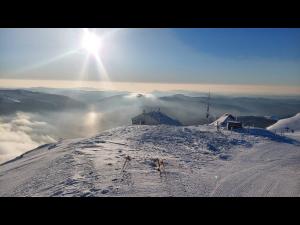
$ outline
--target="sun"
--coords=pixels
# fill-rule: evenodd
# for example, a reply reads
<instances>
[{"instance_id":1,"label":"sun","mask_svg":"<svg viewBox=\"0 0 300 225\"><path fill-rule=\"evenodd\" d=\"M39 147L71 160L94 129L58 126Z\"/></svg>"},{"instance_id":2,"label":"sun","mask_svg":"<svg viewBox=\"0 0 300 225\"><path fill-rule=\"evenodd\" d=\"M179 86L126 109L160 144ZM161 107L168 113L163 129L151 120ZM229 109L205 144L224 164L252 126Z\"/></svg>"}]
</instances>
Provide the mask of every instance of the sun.
<instances>
[{"instance_id":1,"label":"sun","mask_svg":"<svg viewBox=\"0 0 300 225\"><path fill-rule=\"evenodd\" d=\"M86 29L85 30L82 40L81 44L82 48L86 50L87 52L91 54L96 55L100 49L102 45L101 40L101 38L94 33L89 31L90 30Z\"/></svg>"}]
</instances>

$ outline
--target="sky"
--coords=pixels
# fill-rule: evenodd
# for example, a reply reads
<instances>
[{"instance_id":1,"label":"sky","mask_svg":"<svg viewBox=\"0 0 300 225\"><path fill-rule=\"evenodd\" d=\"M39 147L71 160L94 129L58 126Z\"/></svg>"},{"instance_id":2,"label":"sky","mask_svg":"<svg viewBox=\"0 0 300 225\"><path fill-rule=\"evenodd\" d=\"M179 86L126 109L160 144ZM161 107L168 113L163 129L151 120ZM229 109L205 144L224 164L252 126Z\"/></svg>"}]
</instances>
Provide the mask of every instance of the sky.
<instances>
[{"instance_id":1,"label":"sky","mask_svg":"<svg viewBox=\"0 0 300 225\"><path fill-rule=\"evenodd\" d=\"M23 80L39 82L46 87L48 80L55 81L66 85L76 82L81 82L85 85L94 82L94 86L102 81L114 83L136 83L152 85L154 90L157 83L164 89L167 85L177 87L188 88L192 85L214 85L241 88L251 86L254 93L255 87L263 89L267 86L279 87L282 92L300 94L300 29L276 29L237 29L221 28L207 29L202 28L194 29L185 28L177 29L87 29L62 28L54 29L1 29L0 31L0 86L11 86ZM86 47L85 36L87 32L96 36L99 44ZM135 85L142 89L142 85ZM92 51L89 47L95 47ZM29 83L24 81L24 85Z\"/></svg>"}]
</instances>

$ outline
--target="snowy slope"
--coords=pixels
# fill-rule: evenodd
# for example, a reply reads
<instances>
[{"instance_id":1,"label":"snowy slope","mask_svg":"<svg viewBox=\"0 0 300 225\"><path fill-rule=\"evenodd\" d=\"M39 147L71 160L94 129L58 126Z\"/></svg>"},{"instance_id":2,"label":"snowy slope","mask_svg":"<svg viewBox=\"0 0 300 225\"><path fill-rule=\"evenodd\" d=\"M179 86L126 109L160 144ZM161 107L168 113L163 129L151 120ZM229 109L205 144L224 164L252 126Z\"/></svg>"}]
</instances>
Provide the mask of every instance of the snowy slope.
<instances>
[{"instance_id":1,"label":"snowy slope","mask_svg":"<svg viewBox=\"0 0 300 225\"><path fill-rule=\"evenodd\" d=\"M167 125L180 126L181 124L179 121L170 117L165 114L158 111L152 111L147 113L145 112L131 119L133 120L134 124L141 124L142 121L143 123L144 124L150 125L157 124L163 124Z\"/></svg>"},{"instance_id":2,"label":"snowy slope","mask_svg":"<svg viewBox=\"0 0 300 225\"><path fill-rule=\"evenodd\" d=\"M260 129L251 129L241 133L226 131L217 132L213 126L200 126L178 127L162 125L158 126L143 126L129 126L112 129L90 138L66 140L51 144L45 145L26 153L14 160L0 165L0 196L300 196L300 153L299 142L293 139L278 136L266 130ZM157 158L162 160L163 166L160 174L156 162Z\"/></svg>"},{"instance_id":3,"label":"snowy slope","mask_svg":"<svg viewBox=\"0 0 300 225\"><path fill-rule=\"evenodd\" d=\"M299 113L295 115L295 116L277 121L276 123L266 129L273 131L277 130L278 131L284 130L287 126L289 129L293 129L295 131L300 131L300 113Z\"/></svg>"},{"instance_id":4,"label":"snowy slope","mask_svg":"<svg viewBox=\"0 0 300 225\"><path fill-rule=\"evenodd\" d=\"M160 112L152 111L153 112L149 112L148 115L149 115L157 121L158 121L162 124L171 125L179 126L181 125L180 122Z\"/></svg>"}]
</instances>

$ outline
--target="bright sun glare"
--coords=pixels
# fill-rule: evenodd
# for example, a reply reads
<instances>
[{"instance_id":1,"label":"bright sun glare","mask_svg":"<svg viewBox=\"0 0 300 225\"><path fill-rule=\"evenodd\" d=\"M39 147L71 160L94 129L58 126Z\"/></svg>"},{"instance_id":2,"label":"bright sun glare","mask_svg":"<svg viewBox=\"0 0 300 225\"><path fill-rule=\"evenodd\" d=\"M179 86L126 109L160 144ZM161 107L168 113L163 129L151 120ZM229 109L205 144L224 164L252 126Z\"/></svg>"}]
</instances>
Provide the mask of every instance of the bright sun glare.
<instances>
[{"instance_id":1,"label":"bright sun glare","mask_svg":"<svg viewBox=\"0 0 300 225\"><path fill-rule=\"evenodd\" d=\"M83 80L85 75L88 64L91 57L93 58L97 65L99 80L104 81L111 81L102 60L100 53L102 47L105 40L115 33L121 29L113 29L104 33L102 32L101 36L97 35L94 31L87 28L82 28L83 31L78 48L76 48L67 52L63 52L63 53L54 57L30 66L23 68L15 73L23 73L27 71L39 68L55 62L79 52L85 51L88 54L84 54L86 57L83 63L81 70L79 70L79 80ZM111 84L109 82L106 86Z\"/></svg>"},{"instance_id":2,"label":"bright sun glare","mask_svg":"<svg viewBox=\"0 0 300 225\"><path fill-rule=\"evenodd\" d=\"M85 32L82 39L82 43L81 44L83 49L84 49L89 53L95 55L96 55L101 47L101 41L100 37L98 37L95 33L88 31L90 30L85 29Z\"/></svg>"}]
</instances>

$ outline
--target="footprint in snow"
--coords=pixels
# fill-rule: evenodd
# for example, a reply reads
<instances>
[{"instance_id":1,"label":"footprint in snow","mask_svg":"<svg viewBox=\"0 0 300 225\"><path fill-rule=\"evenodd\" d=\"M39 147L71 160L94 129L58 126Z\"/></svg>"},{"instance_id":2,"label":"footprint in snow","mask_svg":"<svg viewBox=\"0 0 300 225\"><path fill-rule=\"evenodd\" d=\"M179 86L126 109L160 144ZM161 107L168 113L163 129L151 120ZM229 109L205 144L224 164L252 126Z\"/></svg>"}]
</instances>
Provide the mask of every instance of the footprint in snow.
<instances>
[{"instance_id":1,"label":"footprint in snow","mask_svg":"<svg viewBox=\"0 0 300 225\"><path fill-rule=\"evenodd\" d=\"M91 192L96 192L100 190L100 189L95 188L91 188L90 191Z\"/></svg>"},{"instance_id":2,"label":"footprint in snow","mask_svg":"<svg viewBox=\"0 0 300 225\"><path fill-rule=\"evenodd\" d=\"M57 196L63 193L63 191L58 191L54 193L53 192L52 196Z\"/></svg>"},{"instance_id":3,"label":"footprint in snow","mask_svg":"<svg viewBox=\"0 0 300 225\"><path fill-rule=\"evenodd\" d=\"M101 191L102 194L106 194L110 191L105 189Z\"/></svg>"},{"instance_id":4,"label":"footprint in snow","mask_svg":"<svg viewBox=\"0 0 300 225\"><path fill-rule=\"evenodd\" d=\"M79 196L82 197L93 197L93 194L89 192L86 192L81 195Z\"/></svg>"},{"instance_id":5,"label":"footprint in snow","mask_svg":"<svg viewBox=\"0 0 300 225\"><path fill-rule=\"evenodd\" d=\"M231 156L226 154L223 154L219 155L219 158L223 160L230 160L231 158Z\"/></svg>"}]
</instances>

